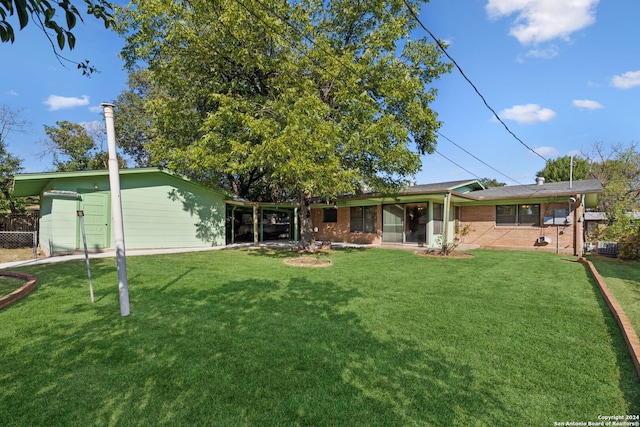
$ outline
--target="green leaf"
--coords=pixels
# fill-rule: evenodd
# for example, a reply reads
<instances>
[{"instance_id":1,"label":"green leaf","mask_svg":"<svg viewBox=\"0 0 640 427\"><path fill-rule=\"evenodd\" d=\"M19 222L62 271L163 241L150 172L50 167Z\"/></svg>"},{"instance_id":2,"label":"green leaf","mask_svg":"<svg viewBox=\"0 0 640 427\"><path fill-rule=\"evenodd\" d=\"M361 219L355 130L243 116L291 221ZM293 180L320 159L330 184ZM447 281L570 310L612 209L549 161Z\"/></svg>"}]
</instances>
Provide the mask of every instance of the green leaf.
<instances>
[{"instance_id":1,"label":"green leaf","mask_svg":"<svg viewBox=\"0 0 640 427\"><path fill-rule=\"evenodd\" d=\"M64 49L65 43L65 36L62 30L60 29L61 30L57 32L57 39L58 45L61 50Z\"/></svg>"},{"instance_id":2,"label":"green leaf","mask_svg":"<svg viewBox=\"0 0 640 427\"><path fill-rule=\"evenodd\" d=\"M69 49L72 50L74 49L76 41L74 34L69 31L66 31L66 33Z\"/></svg>"},{"instance_id":3,"label":"green leaf","mask_svg":"<svg viewBox=\"0 0 640 427\"><path fill-rule=\"evenodd\" d=\"M45 21L45 22L50 21L55 15L55 9L53 8L48 8L44 11Z\"/></svg>"},{"instance_id":4,"label":"green leaf","mask_svg":"<svg viewBox=\"0 0 640 427\"><path fill-rule=\"evenodd\" d=\"M13 43L15 39L13 28L7 23L3 21L1 22L0 23L0 39L3 43L5 42L9 42Z\"/></svg>"},{"instance_id":5,"label":"green leaf","mask_svg":"<svg viewBox=\"0 0 640 427\"><path fill-rule=\"evenodd\" d=\"M70 30L74 28L76 24L76 15L73 13L69 11L68 10L65 14L66 16L67 28Z\"/></svg>"},{"instance_id":6,"label":"green leaf","mask_svg":"<svg viewBox=\"0 0 640 427\"><path fill-rule=\"evenodd\" d=\"M18 16L20 24L20 29L23 29L28 23L29 19L28 15L27 6L25 0L15 0L16 9Z\"/></svg>"}]
</instances>

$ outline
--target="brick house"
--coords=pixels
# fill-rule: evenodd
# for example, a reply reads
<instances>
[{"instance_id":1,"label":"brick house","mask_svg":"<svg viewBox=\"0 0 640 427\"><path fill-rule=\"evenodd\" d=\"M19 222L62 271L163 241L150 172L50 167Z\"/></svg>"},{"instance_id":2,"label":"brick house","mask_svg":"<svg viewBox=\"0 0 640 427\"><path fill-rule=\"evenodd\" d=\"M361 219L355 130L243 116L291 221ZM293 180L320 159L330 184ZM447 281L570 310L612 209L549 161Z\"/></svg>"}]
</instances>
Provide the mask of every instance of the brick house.
<instances>
[{"instance_id":1,"label":"brick house","mask_svg":"<svg viewBox=\"0 0 640 427\"><path fill-rule=\"evenodd\" d=\"M458 237L458 231L467 227L468 233L462 240L461 249L479 248L526 249L547 251L564 254L581 254L584 243L584 218L585 208L596 207L598 194L602 193L602 184L597 180L545 183L540 177L535 184L498 187L485 189L478 180L457 181L411 186L394 195L366 194L358 196L340 198L333 204L312 204L312 217L316 240L384 245L411 245L427 247L438 247L444 242L451 242Z\"/></svg>"}]
</instances>

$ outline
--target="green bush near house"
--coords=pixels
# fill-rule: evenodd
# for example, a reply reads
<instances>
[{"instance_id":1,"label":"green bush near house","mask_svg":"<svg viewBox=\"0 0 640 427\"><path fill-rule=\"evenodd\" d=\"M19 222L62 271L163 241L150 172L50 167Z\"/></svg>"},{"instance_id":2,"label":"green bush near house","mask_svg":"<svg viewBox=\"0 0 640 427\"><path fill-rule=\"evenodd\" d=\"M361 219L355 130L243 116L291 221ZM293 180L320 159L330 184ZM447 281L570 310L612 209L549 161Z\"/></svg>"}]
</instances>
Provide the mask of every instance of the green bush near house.
<instances>
[{"instance_id":1,"label":"green bush near house","mask_svg":"<svg viewBox=\"0 0 640 427\"><path fill-rule=\"evenodd\" d=\"M38 276L40 287L26 298L0 313L0 417L7 426L38 425L264 425L365 426L444 425L541 426L562 422L597 422L599 415L640 414L640 385L619 330L583 264L567 261L554 254L533 252L473 251L473 258L423 257L409 251L377 249L344 249L317 255L331 259L332 266L321 268L293 267L283 262L295 252L263 250L231 250L128 258L131 315L120 317L115 259L91 260L95 304L90 304L84 260L21 269Z\"/></svg>"}]
</instances>

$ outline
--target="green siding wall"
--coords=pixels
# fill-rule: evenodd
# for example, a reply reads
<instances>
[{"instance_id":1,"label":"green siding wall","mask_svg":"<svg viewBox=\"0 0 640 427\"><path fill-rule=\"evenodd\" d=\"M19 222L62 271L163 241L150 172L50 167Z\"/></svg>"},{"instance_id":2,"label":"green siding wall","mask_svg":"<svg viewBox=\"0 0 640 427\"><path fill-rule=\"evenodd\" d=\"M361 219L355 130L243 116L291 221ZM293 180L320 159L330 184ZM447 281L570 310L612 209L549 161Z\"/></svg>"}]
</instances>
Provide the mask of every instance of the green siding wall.
<instances>
[{"instance_id":1,"label":"green siding wall","mask_svg":"<svg viewBox=\"0 0 640 427\"><path fill-rule=\"evenodd\" d=\"M126 249L194 247L205 247L225 244L225 211L224 196L220 193L209 190L170 174L157 171L148 173L120 174L121 196ZM76 211L83 206L86 195L92 194L93 204L97 195L103 195L108 222L107 233L108 248L113 249L115 244L114 231L110 225L111 219L109 181L108 176L91 176L93 177L54 179L45 190L61 190L74 191L85 196L81 202L73 199L54 197L43 197L41 204L40 235L40 245L47 254L83 250L78 217Z\"/></svg>"},{"instance_id":2,"label":"green siding wall","mask_svg":"<svg viewBox=\"0 0 640 427\"><path fill-rule=\"evenodd\" d=\"M224 218L225 212L223 199L221 195L184 181L175 180L169 176L169 182L162 182L143 177L129 177L121 182L121 195L125 233L125 247L131 248L201 247L205 246L224 245Z\"/></svg>"},{"instance_id":3,"label":"green siding wall","mask_svg":"<svg viewBox=\"0 0 640 427\"><path fill-rule=\"evenodd\" d=\"M49 242L42 242L47 244L52 252L68 252L77 250L77 215L78 201L70 199L58 199L54 198L52 201L52 213L51 236Z\"/></svg>"}]
</instances>

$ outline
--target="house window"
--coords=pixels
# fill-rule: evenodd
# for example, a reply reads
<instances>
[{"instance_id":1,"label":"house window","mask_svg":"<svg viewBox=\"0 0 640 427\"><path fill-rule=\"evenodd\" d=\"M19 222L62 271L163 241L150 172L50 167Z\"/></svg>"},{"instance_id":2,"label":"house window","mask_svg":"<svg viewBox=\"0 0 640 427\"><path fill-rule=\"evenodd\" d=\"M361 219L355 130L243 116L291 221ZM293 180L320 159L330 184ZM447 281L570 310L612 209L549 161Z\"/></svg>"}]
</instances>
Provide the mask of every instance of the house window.
<instances>
[{"instance_id":1,"label":"house window","mask_svg":"<svg viewBox=\"0 0 640 427\"><path fill-rule=\"evenodd\" d=\"M510 226L514 225L519 226L540 226L540 204L522 204L520 205L496 205L496 225L503 226Z\"/></svg>"},{"instance_id":2,"label":"house window","mask_svg":"<svg viewBox=\"0 0 640 427\"><path fill-rule=\"evenodd\" d=\"M366 206L362 207L350 207L350 233L376 233L377 229L377 206Z\"/></svg>"},{"instance_id":3,"label":"house window","mask_svg":"<svg viewBox=\"0 0 640 427\"><path fill-rule=\"evenodd\" d=\"M433 203L433 235L439 235L443 234L444 212L444 205L437 203Z\"/></svg>"},{"instance_id":4,"label":"house window","mask_svg":"<svg viewBox=\"0 0 640 427\"><path fill-rule=\"evenodd\" d=\"M336 223L337 221L337 209L333 208L326 208L328 209L323 209L323 223Z\"/></svg>"}]
</instances>

